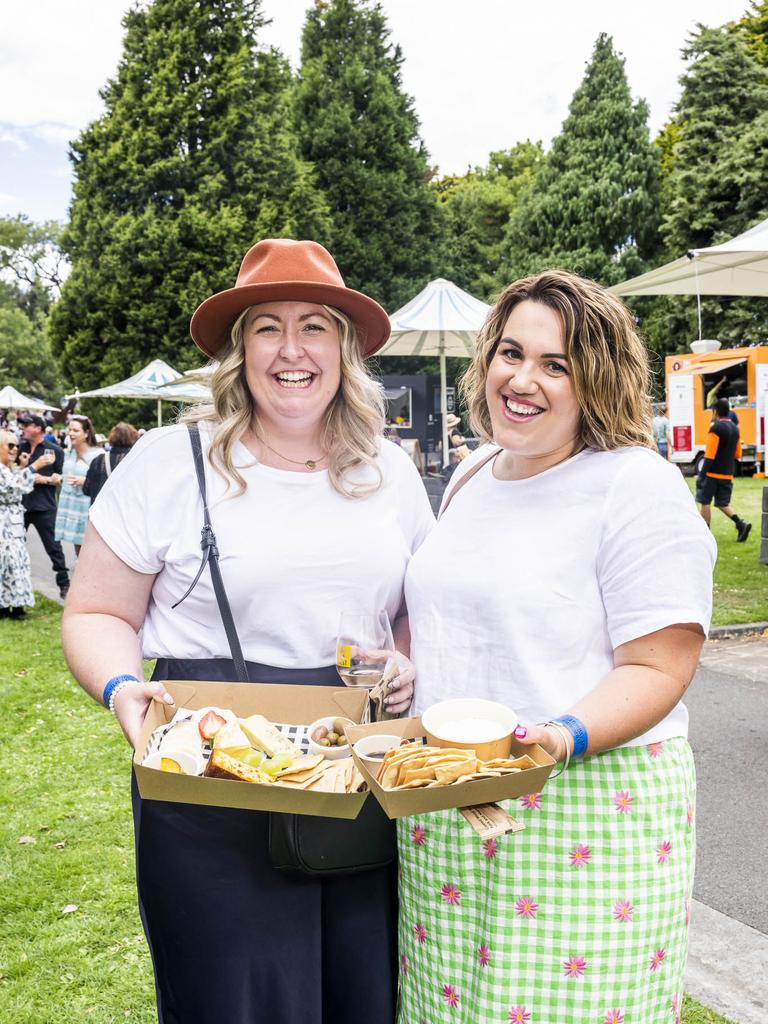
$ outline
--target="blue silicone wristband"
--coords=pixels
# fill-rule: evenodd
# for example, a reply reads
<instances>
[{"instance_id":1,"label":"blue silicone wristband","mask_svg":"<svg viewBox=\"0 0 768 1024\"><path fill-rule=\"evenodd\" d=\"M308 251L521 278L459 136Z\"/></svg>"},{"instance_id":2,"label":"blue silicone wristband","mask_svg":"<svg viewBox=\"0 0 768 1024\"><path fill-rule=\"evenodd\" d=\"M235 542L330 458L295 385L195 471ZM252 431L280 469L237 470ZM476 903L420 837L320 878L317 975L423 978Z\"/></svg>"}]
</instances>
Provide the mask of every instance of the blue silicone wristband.
<instances>
[{"instance_id":1,"label":"blue silicone wristband","mask_svg":"<svg viewBox=\"0 0 768 1024\"><path fill-rule=\"evenodd\" d=\"M585 755L588 745L588 734L584 725L576 716L564 715L552 720L561 724L570 732L574 739L574 746L572 754L574 758Z\"/></svg>"},{"instance_id":2,"label":"blue silicone wristband","mask_svg":"<svg viewBox=\"0 0 768 1024\"><path fill-rule=\"evenodd\" d=\"M109 708L109 703L111 695L118 685L123 682L140 682L135 676L128 674L123 674L111 678L106 684L104 688L102 699L105 707Z\"/></svg>"}]
</instances>

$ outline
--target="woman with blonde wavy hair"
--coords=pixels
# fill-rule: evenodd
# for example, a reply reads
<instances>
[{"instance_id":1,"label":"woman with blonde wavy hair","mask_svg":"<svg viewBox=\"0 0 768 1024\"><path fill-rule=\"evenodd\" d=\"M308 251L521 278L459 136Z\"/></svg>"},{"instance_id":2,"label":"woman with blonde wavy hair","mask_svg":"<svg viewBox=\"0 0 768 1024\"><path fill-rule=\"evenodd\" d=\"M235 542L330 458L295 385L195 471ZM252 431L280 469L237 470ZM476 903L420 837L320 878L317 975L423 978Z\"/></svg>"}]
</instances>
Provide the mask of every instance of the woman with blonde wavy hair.
<instances>
[{"instance_id":1,"label":"woman with blonde wavy hair","mask_svg":"<svg viewBox=\"0 0 768 1024\"><path fill-rule=\"evenodd\" d=\"M488 443L462 462L445 496L441 518L408 567L405 590L417 673L416 711L447 698L477 695L517 710L516 751L539 743L562 767L543 789L506 806L525 830L481 842L458 811L448 811L402 820L399 831L401 993L400 1022L443 1019L446 1005L455 1024L495 1021L529 1024L662 1024L680 1014L689 902L693 885L695 778L682 697L694 674L710 617L714 546L682 477L652 449L647 356L628 308L601 286L568 273L552 271L515 282L502 292L484 327L464 385L472 426ZM452 586L445 587L445 565L450 564Z\"/></svg>"},{"instance_id":2,"label":"woman with blonde wavy hair","mask_svg":"<svg viewBox=\"0 0 768 1024\"><path fill-rule=\"evenodd\" d=\"M245 255L235 287L208 297L195 312L189 330L198 347L220 363L212 377L212 402L191 411L182 423L148 432L115 469L97 499L64 615L63 638L68 664L86 691L112 708L129 742L135 746L150 701L173 702L161 682L166 679L237 680L239 670L220 616L210 573L199 575L203 510L189 440L198 437L220 567L250 682L340 685L335 666L335 639L341 610L388 611L400 654L408 655L407 621L401 613L406 565L434 520L419 476L405 453L385 440L382 391L363 363L388 340L389 320L377 302L346 287L330 254L314 241L264 240ZM356 1024L361 1014L376 1024L392 1024L396 989L395 865L337 878L295 877L278 872L270 861L266 813L144 801L133 786L139 906L153 958L160 1024L249 1024L256 1019L295 1024L309 1020ZM388 710L399 713L410 705L415 672L405 656L400 657L401 672L390 688ZM157 659L152 682L143 682L142 657Z\"/></svg>"}]
</instances>

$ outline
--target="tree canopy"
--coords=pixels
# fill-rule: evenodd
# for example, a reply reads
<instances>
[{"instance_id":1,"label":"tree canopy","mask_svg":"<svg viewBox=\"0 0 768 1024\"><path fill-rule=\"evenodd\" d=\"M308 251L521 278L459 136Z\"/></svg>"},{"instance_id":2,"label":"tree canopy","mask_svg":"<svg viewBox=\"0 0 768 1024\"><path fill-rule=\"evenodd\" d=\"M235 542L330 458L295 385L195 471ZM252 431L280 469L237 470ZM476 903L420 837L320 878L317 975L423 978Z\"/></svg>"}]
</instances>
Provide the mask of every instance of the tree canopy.
<instances>
[{"instance_id":1,"label":"tree canopy","mask_svg":"<svg viewBox=\"0 0 768 1024\"><path fill-rule=\"evenodd\" d=\"M295 89L295 129L301 156L313 165L331 213L332 227L329 246L349 286L367 292L392 312L418 292L436 272L442 239L441 222L434 194L427 188L431 173L412 99L403 91L401 69L403 58L400 48L392 44L381 5L363 0L329 0L309 8L303 32L301 61Z\"/></svg>"},{"instance_id":2,"label":"tree canopy","mask_svg":"<svg viewBox=\"0 0 768 1024\"><path fill-rule=\"evenodd\" d=\"M768 71L753 57L744 28L731 25L718 28L700 27L683 52L689 64L681 78L682 91L672 120L662 132L665 171L663 187L664 209L661 230L664 259L675 259L691 249L712 246L744 231L768 215ZM703 335L744 343L765 340L768 333L768 310L764 299L718 296L701 299ZM652 346L662 352L681 348L698 335L696 300L682 297L658 299L644 325Z\"/></svg>"},{"instance_id":3,"label":"tree canopy","mask_svg":"<svg viewBox=\"0 0 768 1024\"><path fill-rule=\"evenodd\" d=\"M504 266L499 284L547 267L560 266L611 285L641 271L655 243L658 220L658 153L649 140L647 104L641 99L633 103L622 57L615 51L610 36L600 34L584 76L571 101L569 113L531 185L523 195L511 217L504 246Z\"/></svg>"},{"instance_id":4,"label":"tree canopy","mask_svg":"<svg viewBox=\"0 0 768 1024\"><path fill-rule=\"evenodd\" d=\"M540 143L528 140L507 150L491 152L487 167L477 167L460 177L444 177L433 185L446 215L446 238L443 275L478 297L489 300L498 287L499 266L508 222L520 199L521 195L530 184L544 157L544 152Z\"/></svg>"},{"instance_id":5,"label":"tree canopy","mask_svg":"<svg viewBox=\"0 0 768 1024\"><path fill-rule=\"evenodd\" d=\"M276 51L259 49L260 0L155 0L150 6L133 8L125 15L123 55L116 75L102 92L106 110L72 145L75 179L70 223L62 241L73 266L51 318L51 335L69 381L83 388L126 376L157 355L184 370L201 360L188 338L188 322L197 304L213 291L232 286L245 249L264 236L325 237L329 224L324 200L313 184L312 170L296 156L290 129L288 64Z\"/></svg>"}]
</instances>

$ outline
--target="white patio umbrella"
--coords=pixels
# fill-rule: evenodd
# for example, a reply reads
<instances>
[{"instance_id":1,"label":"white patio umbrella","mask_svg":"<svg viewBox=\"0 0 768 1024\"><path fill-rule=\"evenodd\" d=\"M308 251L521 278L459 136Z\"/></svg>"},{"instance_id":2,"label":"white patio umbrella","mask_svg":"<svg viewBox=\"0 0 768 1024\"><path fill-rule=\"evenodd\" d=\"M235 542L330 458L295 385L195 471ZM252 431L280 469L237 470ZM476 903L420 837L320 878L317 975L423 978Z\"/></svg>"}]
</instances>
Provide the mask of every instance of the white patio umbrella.
<instances>
[{"instance_id":1,"label":"white patio umbrella","mask_svg":"<svg viewBox=\"0 0 768 1024\"><path fill-rule=\"evenodd\" d=\"M447 280L439 278L432 281L406 305L391 315L392 336L377 356L438 356L440 360L443 465L448 465L448 439L446 393L446 356L472 357L476 339L491 307Z\"/></svg>"},{"instance_id":2,"label":"white patio umbrella","mask_svg":"<svg viewBox=\"0 0 768 1024\"><path fill-rule=\"evenodd\" d=\"M158 427L162 425L162 398L158 396L156 389L180 379L181 374L162 360L156 358L131 377L111 385L88 391L77 391L71 395L65 396L67 400L72 398L97 397L115 397L157 400Z\"/></svg>"},{"instance_id":3,"label":"white patio umbrella","mask_svg":"<svg viewBox=\"0 0 768 1024\"><path fill-rule=\"evenodd\" d=\"M768 218L745 232L724 243L706 248L690 250L685 256L644 274L613 286L610 290L619 296L634 295L696 295L699 307L699 338L701 338L701 321L700 296L708 295L768 296Z\"/></svg>"},{"instance_id":4,"label":"white patio umbrella","mask_svg":"<svg viewBox=\"0 0 768 1024\"><path fill-rule=\"evenodd\" d=\"M24 395L11 385L7 385L0 390L0 409L12 410L35 410L42 411L46 410L59 411L59 407L49 405L37 399L28 397Z\"/></svg>"}]
</instances>

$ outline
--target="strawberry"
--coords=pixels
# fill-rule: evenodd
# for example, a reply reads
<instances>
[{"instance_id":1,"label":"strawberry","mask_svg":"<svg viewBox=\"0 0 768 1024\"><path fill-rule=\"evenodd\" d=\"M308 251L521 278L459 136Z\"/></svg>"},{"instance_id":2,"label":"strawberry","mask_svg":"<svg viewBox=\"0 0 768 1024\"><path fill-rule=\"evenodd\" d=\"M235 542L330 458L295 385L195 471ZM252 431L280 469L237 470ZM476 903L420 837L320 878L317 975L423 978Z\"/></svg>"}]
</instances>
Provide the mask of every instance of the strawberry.
<instances>
[{"instance_id":1,"label":"strawberry","mask_svg":"<svg viewBox=\"0 0 768 1024\"><path fill-rule=\"evenodd\" d=\"M226 723L226 719L211 710L202 717L198 723L198 729L203 740L210 741L215 735Z\"/></svg>"}]
</instances>

